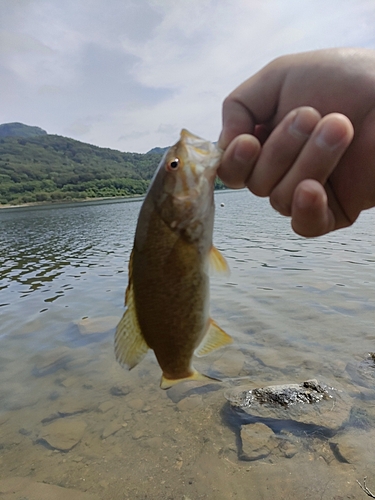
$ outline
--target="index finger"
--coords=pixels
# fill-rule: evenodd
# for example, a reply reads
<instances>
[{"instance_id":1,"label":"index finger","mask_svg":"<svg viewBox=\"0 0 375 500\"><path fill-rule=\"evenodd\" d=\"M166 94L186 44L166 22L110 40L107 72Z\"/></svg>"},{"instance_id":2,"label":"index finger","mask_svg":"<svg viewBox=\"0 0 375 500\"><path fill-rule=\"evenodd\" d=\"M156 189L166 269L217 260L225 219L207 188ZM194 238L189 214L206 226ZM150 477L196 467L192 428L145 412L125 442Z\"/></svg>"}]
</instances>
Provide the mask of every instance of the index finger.
<instances>
[{"instance_id":1,"label":"index finger","mask_svg":"<svg viewBox=\"0 0 375 500\"><path fill-rule=\"evenodd\" d=\"M230 142L237 136L241 134L250 134L254 132L255 125L268 122L275 115L285 72L283 66L276 60L265 67L253 76L244 82L239 86L224 100L222 113L223 117L223 126L219 141L219 145L222 149L226 149Z\"/></svg>"}]
</instances>

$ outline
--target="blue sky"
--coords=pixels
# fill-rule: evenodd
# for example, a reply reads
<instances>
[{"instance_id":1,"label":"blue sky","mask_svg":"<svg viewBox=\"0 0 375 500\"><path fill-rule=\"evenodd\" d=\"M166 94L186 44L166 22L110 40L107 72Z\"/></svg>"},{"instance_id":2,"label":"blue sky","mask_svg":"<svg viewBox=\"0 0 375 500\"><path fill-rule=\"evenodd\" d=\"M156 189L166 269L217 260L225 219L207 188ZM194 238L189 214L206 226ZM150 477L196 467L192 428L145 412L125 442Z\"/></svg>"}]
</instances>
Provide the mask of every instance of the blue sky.
<instances>
[{"instance_id":1,"label":"blue sky","mask_svg":"<svg viewBox=\"0 0 375 500\"><path fill-rule=\"evenodd\" d=\"M97 145L128 151L144 152L156 146L165 146L174 143L183 127L207 139L216 140L220 131L222 101L231 90L272 59L282 54L335 46L353 46L375 48L375 2L371 0L24 0L0 0L0 123L17 121L42 127L50 133L60 134Z\"/></svg>"}]
</instances>

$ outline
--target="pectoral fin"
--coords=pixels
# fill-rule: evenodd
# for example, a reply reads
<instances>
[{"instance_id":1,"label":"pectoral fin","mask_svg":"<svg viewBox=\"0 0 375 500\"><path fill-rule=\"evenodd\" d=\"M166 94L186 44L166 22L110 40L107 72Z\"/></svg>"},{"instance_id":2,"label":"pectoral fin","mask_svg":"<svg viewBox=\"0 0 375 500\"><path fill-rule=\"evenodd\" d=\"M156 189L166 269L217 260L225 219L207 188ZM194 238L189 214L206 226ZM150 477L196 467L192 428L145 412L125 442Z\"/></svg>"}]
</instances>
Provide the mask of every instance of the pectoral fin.
<instances>
[{"instance_id":1,"label":"pectoral fin","mask_svg":"<svg viewBox=\"0 0 375 500\"><path fill-rule=\"evenodd\" d=\"M210 271L216 272L219 273L229 274L230 272L229 267L225 259L218 249L216 247L212 246L209 256L209 263Z\"/></svg>"},{"instance_id":2,"label":"pectoral fin","mask_svg":"<svg viewBox=\"0 0 375 500\"><path fill-rule=\"evenodd\" d=\"M126 297L125 301L127 308L117 327L115 335L115 355L118 362L122 365L124 365L130 370L140 362L147 352L149 348L142 335L136 314L133 290L131 276L131 260L130 258L129 273L129 283L126 292Z\"/></svg>"},{"instance_id":3,"label":"pectoral fin","mask_svg":"<svg viewBox=\"0 0 375 500\"><path fill-rule=\"evenodd\" d=\"M210 324L208 330L203 339L201 343L195 352L195 355L199 357L203 356L214 350L229 344L233 342L233 339L222 329L221 329L213 319L210 319Z\"/></svg>"}]
</instances>

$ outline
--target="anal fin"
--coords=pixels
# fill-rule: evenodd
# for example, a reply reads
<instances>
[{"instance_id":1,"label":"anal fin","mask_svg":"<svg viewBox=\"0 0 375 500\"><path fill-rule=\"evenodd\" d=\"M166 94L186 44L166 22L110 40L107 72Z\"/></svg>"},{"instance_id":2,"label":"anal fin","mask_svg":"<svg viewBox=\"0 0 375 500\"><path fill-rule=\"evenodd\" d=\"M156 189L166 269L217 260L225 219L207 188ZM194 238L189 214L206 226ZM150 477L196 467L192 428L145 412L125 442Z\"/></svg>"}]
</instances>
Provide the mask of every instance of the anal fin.
<instances>
[{"instance_id":1,"label":"anal fin","mask_svg":"<svg viewBox=\"0 0 375 500\"><path fill-rule=\"evenodd\" d=\"M193 372L190 376L178 379L168 379L163 375L161 379L160 385L161 389L165 390L179 383L186 381L204 381L207 383L211 381L221 382L219 381L221 380L199 373L198 371L194 370Z\"/></svg>"},{"instance_id":2,"label":"anal fin","mask_svg":"<svg viewBox=\"0 0 375 500\"><path fill-rule=\"evenodd\" d=\"M199 357L204 356L212 351L229 344L233 342L233 340L231 336L227 334L224 330L220 328L214 320L211 317L209 327L201 343L195 351L195 355Z\"/></svg>"}]
</instances>

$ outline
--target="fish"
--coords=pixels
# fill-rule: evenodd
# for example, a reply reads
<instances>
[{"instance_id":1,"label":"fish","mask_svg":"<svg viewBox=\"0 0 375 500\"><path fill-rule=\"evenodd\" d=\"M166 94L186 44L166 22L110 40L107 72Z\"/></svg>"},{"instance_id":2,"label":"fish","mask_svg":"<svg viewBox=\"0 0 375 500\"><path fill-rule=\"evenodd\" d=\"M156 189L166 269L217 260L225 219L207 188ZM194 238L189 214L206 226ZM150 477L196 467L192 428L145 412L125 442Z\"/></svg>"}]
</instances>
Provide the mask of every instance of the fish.
<instances>
[{"instance_id":1,"label":"fish","mask_svg":"<svg viewBox=\"0 0 375 500\"><path fill-rule=\"evenodd\" d=\"M154 352L162 372L160 387L166 389L184 380L206 380L211 378L195 370L192 363L194 355L203 356L216 349L231 343L233 339L209 316L209 270L228 273L228 265L222 254L213 246L214 200L214 183L222 152L216 145L182 129L178 142L167 150L154 175L140 210L135 233L134 242L128 265L128 284L125 295L125 311L117 327L115 335L115 356L121 365L131 369L139 363L151 348Z\"/></svg>"}]
</instances>

